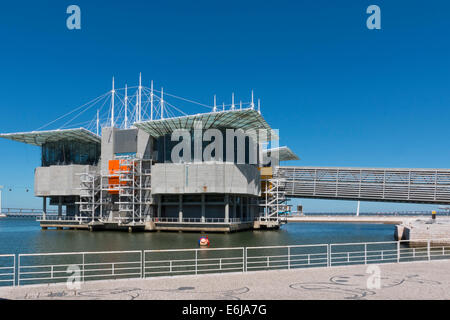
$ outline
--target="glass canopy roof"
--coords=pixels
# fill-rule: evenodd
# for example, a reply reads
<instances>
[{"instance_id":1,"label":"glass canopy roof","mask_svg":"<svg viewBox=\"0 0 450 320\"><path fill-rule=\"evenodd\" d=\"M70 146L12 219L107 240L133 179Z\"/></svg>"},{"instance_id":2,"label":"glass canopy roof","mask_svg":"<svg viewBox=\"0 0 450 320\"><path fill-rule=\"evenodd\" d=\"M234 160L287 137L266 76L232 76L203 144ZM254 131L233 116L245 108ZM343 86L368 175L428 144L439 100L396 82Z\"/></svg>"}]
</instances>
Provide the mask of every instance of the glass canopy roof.
<instances>
[{"instance_id":1,"label":"glass canopy roof","mask_svg":"<svg viewBox=\"0 0 450 320\"><path fill-rule=\"evenodd\" d=\"M272 140L278 138L277 134L273 131L258 111L251 109L240 109L238 110L230 110L183 116L179 117L138 122L134 123L134 126L145 131L153 137L157 137L172 133L175 129L185 129L189 130L194 129L195 122L201 121L203 129L207 129L214 128L219 129L224 128L250 130L267 129L267 138Z\"/></svg>"},{"instance_id":2,"label":"glass canopy roof","mask_svg":"<svg viewBox=\"0 0 450 320\"><path fill-rule=\"evenodd\" d=\"M278 152L278 155L279 161L300 160L300 159L289 147L285 146L282 146L284 147L274 148L268 149L263 151L265 156L269 155L273 152Z\"/></svg>"},{"instance_id":3,"label":"glass canopy roof","mask_svg":"<svg viewBox=\"0 0 450 320\"><path fill-rule=\"evenodd\" d=\"M63 140L69 140L83 142L92 142L101 143L101 138L95 134L86 129L82 128L76 129L68 129L45 131L38 131L15 133L0 134L0 138L3 138L20 142L33 145L40 146L47 142L53 142Z\"/></svg>"}]
</instances>

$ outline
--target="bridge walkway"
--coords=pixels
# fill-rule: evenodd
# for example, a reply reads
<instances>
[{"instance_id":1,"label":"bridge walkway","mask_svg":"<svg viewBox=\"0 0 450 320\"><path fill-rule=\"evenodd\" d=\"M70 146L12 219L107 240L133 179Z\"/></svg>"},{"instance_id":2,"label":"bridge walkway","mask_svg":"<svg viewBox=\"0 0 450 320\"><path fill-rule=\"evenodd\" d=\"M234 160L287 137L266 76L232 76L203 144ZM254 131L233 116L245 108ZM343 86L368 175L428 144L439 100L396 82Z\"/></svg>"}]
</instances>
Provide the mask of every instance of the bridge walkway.
<instances>
[{"instance_id":1,"label":"bridge walkway","mask_svg":"<svg viewBox=\"0 0 450 320\"><path fill-rule=\"evenodd\" d=\"M274 169L273 178L283 181L286 197L293 198L307 198L353 200L414 203L435 204L450 204L450 169L408 169L386 168L363 168L341 167L309 167L281 166Z\"/></svg>"}]
</instances>

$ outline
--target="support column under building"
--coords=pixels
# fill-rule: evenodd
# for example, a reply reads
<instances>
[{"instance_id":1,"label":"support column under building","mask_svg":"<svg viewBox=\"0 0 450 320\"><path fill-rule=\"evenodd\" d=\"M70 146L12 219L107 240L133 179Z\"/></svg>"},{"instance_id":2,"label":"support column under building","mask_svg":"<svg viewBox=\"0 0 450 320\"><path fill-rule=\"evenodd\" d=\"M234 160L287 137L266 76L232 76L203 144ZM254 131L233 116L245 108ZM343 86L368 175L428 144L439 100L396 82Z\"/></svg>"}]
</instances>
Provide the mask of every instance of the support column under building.
<instances>
[{"instance_id":1,"label":"support column under building","mask_svg":"<svg viewBox=\"0 0 450 320\"><path fill-rule=\"evenodd\" d=\"M243 219L243 201L245 198L241 196L240 199L240 220L242 223Z\"/></svg>"},{"instance_id":2,"label":"support column under building","mask_svg":"<svg viewBox=\"0 0 450 320\"><path fill-rule=\"evenodd\" d=\"M246 211L246 219L249 220L250 220L250 199L252 198L248 197L247 196Z\"/></svg>"},{"instance_id":3,"label":"support column under building","mask_svg":"<svg viewBox=\"0 0 450 320\"><path fill-rule=\"evenodd\" d=\"M201 222L205 223L205 194L201 194Z\"/></svg>"},{"instance_id":4,"label":"support column under building","mask_svg":"<svg viewBox=\"0 0 450 320\"><path fill-rule=\"evenodd\" d=\"M232 218L235 219L236 219L237 211L237 196L233 196L233 214Z\"/></svg>"},{"instance_id":5,"label":"support column under building","mask_svg":"<svg viewBox=\"0 0 450 320\"><path fill-rule=\"evenodd\" d=\"M157 198L157 215L158 221L161 217L161 195L158 195Z\"/></svg>"},{"instance_id":6,"label":"support column under building","mask_svg":"<svg viewBox=\"0 0 450 320\"><path fill-rule=\"evenodd\" d=\"M43 198L43 217L44 221L46 219L47 203L47 198L45 195Z\"/></svg>"},{"instance_id":7,"label":"support column under building","mask_svg":"<svg viewBox=\"0 0 450 320\"><path fill-rule=\"evenodd\" d=\"M179 221L180 223L183 222L183 196L181 195L179 195Z\"/></svg>"},{"instance_id":8,"label":"support column under building","mask_svg":"<svg viewBox=\"0 0 450 320\"><path fill-rule=\"evenodd\" d=\"M225 209L224 222L227 223L229 222L229 195L225 195Z\"/></svg>"},{"instance_id":9,"label":"support column under building","mask_svg":"<svg viewBox=\"0 0 450 320\"><path fill-rule=\"evenodd\" d=\"M61 218L62 214L62 196L59 196L58 199L58 218Z\"/></svg>"}]
</instances>

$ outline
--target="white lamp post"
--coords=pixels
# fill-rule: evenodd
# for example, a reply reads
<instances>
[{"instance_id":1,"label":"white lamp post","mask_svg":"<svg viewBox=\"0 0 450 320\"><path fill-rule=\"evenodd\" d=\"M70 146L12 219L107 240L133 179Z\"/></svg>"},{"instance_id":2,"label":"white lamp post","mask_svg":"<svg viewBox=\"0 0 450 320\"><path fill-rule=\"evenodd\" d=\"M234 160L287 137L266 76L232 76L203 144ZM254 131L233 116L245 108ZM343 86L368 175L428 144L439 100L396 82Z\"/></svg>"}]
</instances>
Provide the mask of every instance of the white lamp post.
<instances>
[{"instance_id":1,"label":"white lamp post","mask_svg":"<svg viewBox=\"0 0 450 320\"><path fill-rule=\"evenodd\" d=\"M360 210L360 201L358 201L357 204L357 209L356 216L359 216Z\"/></svg>"}]
</instances>

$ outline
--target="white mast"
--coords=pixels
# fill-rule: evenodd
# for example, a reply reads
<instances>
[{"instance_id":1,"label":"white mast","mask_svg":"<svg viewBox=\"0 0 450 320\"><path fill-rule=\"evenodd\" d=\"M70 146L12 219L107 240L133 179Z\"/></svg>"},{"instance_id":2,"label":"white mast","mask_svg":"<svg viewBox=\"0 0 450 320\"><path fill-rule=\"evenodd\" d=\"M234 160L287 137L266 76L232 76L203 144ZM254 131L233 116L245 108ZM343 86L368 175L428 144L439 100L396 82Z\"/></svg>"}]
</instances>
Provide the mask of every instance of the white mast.
<instances>
[{"instance_id":1,"label":"white mast","mask_svg":"<svg viewBox=\"0 0 450 320\"><path fill-rule=\"evenodd\" d=\"M139 75L139 121L141 121L142 112L141 103L141 94L142 88L141 73Z\"/></svg>"},{"instance_id":2,"label":"white mast","mask_svg":"<svg viewBox=\"0 0 450 320\"><path fill-rule=\"evenodd\" d=\"M235 108L234 97L234 93L232 93L232 102L231 109L234 110Z\"/></svg>"},{"instance_id":3,"label":"white mast","mask_svg":"<svg viewBox=\"0 0 450 320\"><path fill-rule=\"evenodd\" d=\"M216 95L214 95L214 103L213 112L216 112L217 111L216 102Z\"/></svg>"},{"instance_id":4,"label":"white mast","mask_svg":"<svg viewBox=\"0 0 450 320\"><path fill-rule=\"evenodd\" d=\"M128 104L127 87L127 83L125 86L125 101L124 99L125 107L125 129L129 128L128 127Z\"/></svg>"},{"instance_id":5,"label":"white mast","mask_svg":"<svg viewBox=\"0 0 450 320\"><path fill-rule=\"evenodd\" d=\"M96 125L97 131L96 129L97 133L97 137L99 134L99 111L97 108L97 116Z\"/></svg>"},{"instance_id":6,"label":"white mast","mask_svg":"<svg viewBox=\"0 0 450 320\"><path fill-rule=\"evenodd\" d=\"M255 105L254 104L254 93L252 89L251 94L251 109L253 110Z\"/></svg>"},{"instance_id":7,"label":"white mast","mask_svg":"<svg viewBox=\"0 0 450 320\"><path fill-rule=\"evenodd\" d=\"M151 91L150 95L151 99L151 120L153 120L153 79L151 82Z\"/></svg>"},{"instance_id":8,"label":"white mast","mask_svg":"<svg viewBox=\"0 0 450 320\"><path fill-rule=\"evenodd\" d=\"M136 93L136 98L135 111L136 109L135 114L136 112L135 119L136 117L135 122L138 122L139 120L138 121L139 117L139 110L138 105L139 107L138 101L138 97Z\"/></svg>"},{"instance_id":9,"label":"white mast","mask_svg":"<svg viewBox=\"0 0 450 320\"><path fill-rule=\"evenodd\" d=\"M258 112L261 113L260 108L260 99L258 99Z\"/></svg>"},{"instance_id":10,"label":"white mast","mask_svg":"<svg viewBox=\"0 0 450 320\"><path fill-rule=\"evenodd\" d=\"M114 98L115 94L114 83L114 76L112 79L112 88L111 95L112 93L111 100L111 127L114 127Z\"/></svg>"},{"instance_id":11,"label":"white mast","mask_svg":"<svg viewBox=\"0 0 450 320\"><path fill-rule=\"evenodd\" d=\"M163 88L161 88L161 119L164 119L164 100L163 96L164 96Z\"/></svg>"},{"instance_id":12,"label":"white mast","mask_svg":"<svg viewBox=\"0 0 450 320\"><path fill-rule=\"evenodd\" d=\"M225 111L225 105L223 101L223 111Z\"/></svg>"},{"instance_id":13,"label":"white mast","mask_svg":"<svg viewBox=\"0 0 450 320\"><path fill-rule=\"evenodd\" d=\"M242 110L242 99L240 102L240 110Z\"/></svg>"}]
</instances>

